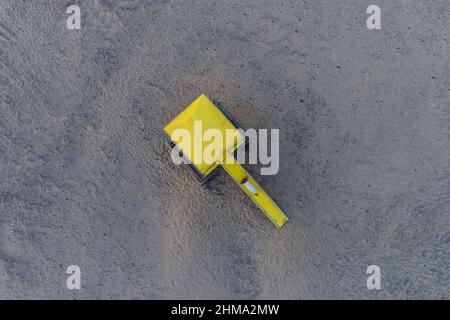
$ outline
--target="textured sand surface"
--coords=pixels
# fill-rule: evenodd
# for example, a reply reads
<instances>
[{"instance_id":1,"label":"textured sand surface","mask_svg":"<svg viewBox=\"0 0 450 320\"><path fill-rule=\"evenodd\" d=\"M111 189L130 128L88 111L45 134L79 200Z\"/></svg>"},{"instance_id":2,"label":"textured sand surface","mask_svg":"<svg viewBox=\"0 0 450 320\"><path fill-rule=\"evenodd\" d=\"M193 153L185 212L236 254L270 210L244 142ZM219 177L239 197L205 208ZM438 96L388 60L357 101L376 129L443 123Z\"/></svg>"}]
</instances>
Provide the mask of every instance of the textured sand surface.
<instances>
[{"instance_id":1,"label":"textured sand surface","mask_svg":"<svg viewBox=\"0 0 450 320\"><path fill-rule=\"evenodd\" d=\"M184 0L120 1L0 1L0 298L450 298L450 91L449 26L450 4L447 0L376 1L382 10L382 31L367 30L365 9L374 1L228 1ZM161 128L202 92L217 98L244 128L280 128L280 172L275 176L260 177L258 167L246 166L291 218L284 228L277 231L223 171L203 189L185 168L172 165ZM66 30L66 7L76 2L81 6L81 30ZM82 290L66 289L66 267L72 263L81 266ZM368 290L366 268L372 264L381 266L382 290Z\"/></svg>"}]
</instances>

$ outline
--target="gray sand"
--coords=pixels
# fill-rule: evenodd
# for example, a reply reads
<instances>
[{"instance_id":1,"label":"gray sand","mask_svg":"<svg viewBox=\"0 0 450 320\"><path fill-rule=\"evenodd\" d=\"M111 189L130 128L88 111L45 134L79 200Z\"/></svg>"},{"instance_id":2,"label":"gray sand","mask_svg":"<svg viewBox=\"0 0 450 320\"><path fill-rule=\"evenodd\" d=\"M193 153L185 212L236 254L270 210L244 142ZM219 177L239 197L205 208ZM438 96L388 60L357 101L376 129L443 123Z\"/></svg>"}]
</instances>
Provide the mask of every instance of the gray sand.
<instances>
[{"instance_id":1,"label":"gray sand","mask_svg":"<svg viewBox=\"0 0 450 320\"><path fill-rule=\"evenodd\" d=\"M23 1L1 0L0 5L0 298L366 298L450 298L450 151L449 0L307 1L136 1ZM278 231L223 171L202 189L187 169L172 164L161 128L202 92L219 100L244 128L280 128L280 171L277 175L260 177L258 166L246 166L291 218L284 228ZM382 8L382 31L366 29L366 7L376 3ZM65 269L72 264L81 266L82 290L67 290ZM373 264L381 266L382 290L366 289L366 267ZM67 5L81 5L82 30L66 30Z\"/></svg>"}]
</instances>

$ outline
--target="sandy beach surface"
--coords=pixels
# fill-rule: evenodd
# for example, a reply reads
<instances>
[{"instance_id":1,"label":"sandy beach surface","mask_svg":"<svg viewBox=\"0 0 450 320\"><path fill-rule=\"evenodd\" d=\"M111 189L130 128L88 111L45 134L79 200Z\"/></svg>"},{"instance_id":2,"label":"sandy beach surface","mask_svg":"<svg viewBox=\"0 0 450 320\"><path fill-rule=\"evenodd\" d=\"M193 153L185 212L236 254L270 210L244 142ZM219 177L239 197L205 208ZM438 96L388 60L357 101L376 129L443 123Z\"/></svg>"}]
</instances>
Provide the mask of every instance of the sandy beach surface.
<instances>
[{"instance_id":1,"label":"sandy beach surface","mask_svg":"<svg viewBox=\"0 0 450 320\"><path fill-rule=\"evenodd\" d=\"M450 108L449 1L376 1L382 11L382 30L367 30L367 8L373 1L278 0L244 1L168 0L0 1L0 299L72 299L186 299L303 299L450 298ZM283 229L277 230L223 170L202 188L187 169L172 164L162 127L201 93L218 99L244 128L280 128L280 171L274 176L259 176L259 166L245 166L291 218ZM81 9L81 30L66 29L66 7L77 3ZM81 290L69 290L66 286L68 265L81 267ZM381 290L369 290L366 285L368 265L381 267Z\"/></svg>"}]
</instances>

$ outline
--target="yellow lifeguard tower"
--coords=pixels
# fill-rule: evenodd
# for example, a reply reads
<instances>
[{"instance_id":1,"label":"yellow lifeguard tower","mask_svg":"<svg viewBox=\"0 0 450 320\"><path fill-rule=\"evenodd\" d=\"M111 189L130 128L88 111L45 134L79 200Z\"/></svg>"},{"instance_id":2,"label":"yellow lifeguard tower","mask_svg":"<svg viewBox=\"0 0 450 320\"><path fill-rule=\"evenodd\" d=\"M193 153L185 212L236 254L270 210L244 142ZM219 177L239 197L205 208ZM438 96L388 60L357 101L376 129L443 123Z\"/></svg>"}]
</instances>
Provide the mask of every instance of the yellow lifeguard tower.
<instances>
[{"instance_id":1,"label":"yellow lifeguard tower","mask_svg":"<svg viewBox=\"0 0 450 320\"><path fill-rule=\"evenodd\" d=\"M171 140L172 147L176 148L189 163L194 172L200 181L204 182L219 165L223 167L226 171L240 187L255 203L272 222L277 228L281 228L288 220L287 217L277 205L260 186L236 160L233 154L238 147L245 143L245 137L239 129L235 121L223 109L219 103L213 103L206 95L202 94L167 125L163 128L165 132ZM212 146L215 151L213 155L203 160L202 156L204 149L202 138L198 136L199 131L206 131L210 129L228 139L213 139ZM185 139L179 132L184 132L195 139Z\"/></svg>"}]
</instances>

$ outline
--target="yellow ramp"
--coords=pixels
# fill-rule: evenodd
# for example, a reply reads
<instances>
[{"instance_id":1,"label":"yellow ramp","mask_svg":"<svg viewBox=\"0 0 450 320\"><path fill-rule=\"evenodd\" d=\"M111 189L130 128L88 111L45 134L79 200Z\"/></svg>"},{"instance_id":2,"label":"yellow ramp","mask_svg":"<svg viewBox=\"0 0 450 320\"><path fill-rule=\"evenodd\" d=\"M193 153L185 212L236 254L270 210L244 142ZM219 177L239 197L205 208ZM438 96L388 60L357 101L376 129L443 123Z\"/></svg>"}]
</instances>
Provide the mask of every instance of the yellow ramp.
<instances>
[{"instance_id":1,"label":"yellow ramp","mask_svg":"<svg viewBox=\"0 0 450 320\"><path fill-rule=\"evenodd\" d=\"M229 154L225 162L220 164L225 170L241 188L256 204L273 223L277 228L281 228L288 220L288 218L271 198L239 163Z\"/></svg>"}]
</instances>

